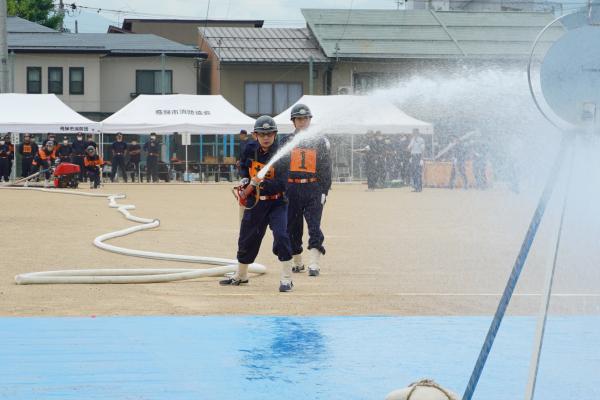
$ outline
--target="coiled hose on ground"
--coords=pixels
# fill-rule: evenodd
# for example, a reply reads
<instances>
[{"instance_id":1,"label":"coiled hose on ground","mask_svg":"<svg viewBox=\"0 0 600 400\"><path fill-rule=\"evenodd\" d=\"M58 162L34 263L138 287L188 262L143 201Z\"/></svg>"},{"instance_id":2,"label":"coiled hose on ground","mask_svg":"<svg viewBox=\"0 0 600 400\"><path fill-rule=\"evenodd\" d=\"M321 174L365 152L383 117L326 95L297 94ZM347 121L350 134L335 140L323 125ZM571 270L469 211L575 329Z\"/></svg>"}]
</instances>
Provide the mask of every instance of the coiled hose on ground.
<instances>
[{"instance_id":1,"label":"coiled hose on ground","mask_svg":"<svg viewBox=\"0 0 600 400\"><path fill-rule=\"evenodd\" d=\"M15 278L16 284L112 284L135 283L158 283L209 277L222 276L228 273L236 271L237 261L232 259L198 256L184 255L129 249L104 243L108 240L129 235L133 233L158 227L160 223L158 219L151 219L138 217L131 214L130 210L136 209L134 205L117 204L117 200L126 198L125 194L109 194L81 192L73 190L64 190L29 187L0 186L0 189L17 190L31 190L49 193L108 198L110 207L115 208L128 220L138 223L138 225L101 235L94 239L93 244L100 249L128 256L183 262L216 265L215 267L200 269L165 268L153 269L92 269L37 272L19 274ZM257 274L263 274L267 271L264 265L254 263L249 266L249 272Z\"/></svg>"}]
</instances>

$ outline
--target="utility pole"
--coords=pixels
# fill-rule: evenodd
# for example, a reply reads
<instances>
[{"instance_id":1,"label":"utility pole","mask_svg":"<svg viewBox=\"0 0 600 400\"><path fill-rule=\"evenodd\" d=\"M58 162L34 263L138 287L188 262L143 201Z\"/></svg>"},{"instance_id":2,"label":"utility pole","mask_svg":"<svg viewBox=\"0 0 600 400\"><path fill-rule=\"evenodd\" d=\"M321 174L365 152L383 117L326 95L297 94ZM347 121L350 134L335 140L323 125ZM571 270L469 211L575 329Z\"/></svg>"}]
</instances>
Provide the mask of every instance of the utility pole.
<instances>
[{"instance_id":1,"label":"utility pole","mask_svg":"<svg viewBox=\"0 0 600 400\"><path fill-rule=\"evenodd\" d=\"M7 35L7 0L0 0L0 93L7 93L9 90L9 75Z\"/></svg>"},{"instance_id":2,"label":"utility pole","mask_svg":"<svg viewBox=\"0 0 600 400\"><path fill-rule=\"evenodd\" d=\"M61 17L60 24L60 32L64 32L64 25L65 9L63 0L60 0L59 3L59 16Z\"/></svg>"}]
</instances>

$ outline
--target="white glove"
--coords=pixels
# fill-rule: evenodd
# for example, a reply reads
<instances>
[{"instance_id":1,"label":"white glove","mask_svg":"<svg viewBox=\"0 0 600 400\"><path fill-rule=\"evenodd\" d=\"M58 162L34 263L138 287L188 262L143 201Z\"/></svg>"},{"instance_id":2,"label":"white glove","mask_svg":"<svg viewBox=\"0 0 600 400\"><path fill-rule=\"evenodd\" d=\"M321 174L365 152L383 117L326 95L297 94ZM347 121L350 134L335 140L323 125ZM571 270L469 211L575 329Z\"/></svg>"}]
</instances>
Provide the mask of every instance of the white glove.
<instances>
[{"instance_id":1,"label":"white glove","mask_svg":"<svg viewBox=\"0 0 600 400\"><path fill-rule=\"evenodd\" d=\"M240 180L240 186L244 186L248 185L250 181L249 179L245 177Z\"/></svg>"},{"instance_id":2,"label":"white glove","mask_svg":"<svg viewBox=\"0 0 600 400\"><path fill-rule=\"evenodd\" d=\"M326 194L323 193L321 196L321 205L324 205L326 201Z\"/></svg>"}]
</instances>

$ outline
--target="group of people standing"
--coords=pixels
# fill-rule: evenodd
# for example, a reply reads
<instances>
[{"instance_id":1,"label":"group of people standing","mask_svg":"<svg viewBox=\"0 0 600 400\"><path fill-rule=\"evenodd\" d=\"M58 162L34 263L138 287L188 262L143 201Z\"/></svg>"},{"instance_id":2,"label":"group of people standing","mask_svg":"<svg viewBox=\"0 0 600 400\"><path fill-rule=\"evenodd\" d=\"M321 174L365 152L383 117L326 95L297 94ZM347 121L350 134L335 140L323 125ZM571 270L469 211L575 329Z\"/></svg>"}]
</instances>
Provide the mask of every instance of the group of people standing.
<instances>
[{"instance_id":1,"label":"group of people standing","mask_svg":"<svg viewBox=\"0 0 600 400\"><path fill-rule=\"evenodd\" d=\"M131 181L135 183L135 177L139 176L142 148L135 138L129 143L125 142L122 134L117 132L116 139L111 145L111 173L110 178L113 183L117 177L118 172L120 171L124 181L127 182L127 171L131 171ZM152 133L149 140L143 146L143 150L146 154L146 181L159 182L158 169L158 164L160 157L161 144L157 140L156 134Z\"/></svg>"},{"instance_id":2,"label":"group of people standing","mask_svg":"<svg viewBox=\"0 0 600 400\"><path fill-rule=\"evenodd\" d=\"M39 146L32 134L24 134L23 140L16 148L12 143L10 134L0 139L0 181L9 181L16 152L20 156L21 175L24 179L39 171L41 176L48 180L51 175L51 168L55 165L65 162L76 164L80 167L79 182L89 180L96 183L92 187L98 186L102 176L102 168L105 164L91 133L85 137L80 131L71 142L66 135L59 141L55 134L49 133ZM135 177L139 175L139 169L142 150L146 153L146 173L147 181L159 182L158 167L161 145L154 134L150 134L150 138L142 147L135 138L129 143L125 142L122 134L118 133L110 148L112 169L110 179L114 181L119 170L127 183L127 172L131 172L131 180L135 182ZM86 165L86 161L89 157L93 158L90 165Z\"/></svg>"},{"instance_id":3,"label":"group of people standing","mask_svg":"<svg viewBox=\"0 0 600 400\"><path fill-rule=\"evenodd\" d=\"M274 237L273 251L281 263L279 292L290 292L293 288L292 273L301 273L307 270L309 276L316 277L320 275L320 257L325 254L324 241L325 237L321 229L321 221L323 210L331 185L331 171L330 148L328 140L323 137L310 140L300 140L289 153L282 157L266 170L264 176L260 173L277 153L279 149L276 138L278 131L275 121L269 116L262 116L257 119L252 134L255 140L243 140L243 148L239 163L241 180L239 193L244 205L239 235L237 256L238 264L236 272L230 278L220 281L221 285L241 286L248 283L248 269L257 256L268 225L271 229ZM291 119L295 128L294 133L281 141L281 147L309 128L312 116L310 109L306 105L298 104L291 109ZM304 219L308 227L308 260L306 268L302 257Z\"/></svg>"},{"instance_id":4,"label":"group of people standing","mask_svg":"<svg viewBox=\"0 0 600 400\"><path fill-rule=\"evenodd\" d=\"M423 156L425 149L425 141L421 134L416 129L412 135L402 135L391 137L385 137L380 131L375 132L369 131L366 136L367 144L364 148L354 151L365 154L365 166L367 178L368 192L380 188L384 188L386 180L397 180L406 185L411 185L416 192L422 191Z\"/></svg>"}]
</instances>

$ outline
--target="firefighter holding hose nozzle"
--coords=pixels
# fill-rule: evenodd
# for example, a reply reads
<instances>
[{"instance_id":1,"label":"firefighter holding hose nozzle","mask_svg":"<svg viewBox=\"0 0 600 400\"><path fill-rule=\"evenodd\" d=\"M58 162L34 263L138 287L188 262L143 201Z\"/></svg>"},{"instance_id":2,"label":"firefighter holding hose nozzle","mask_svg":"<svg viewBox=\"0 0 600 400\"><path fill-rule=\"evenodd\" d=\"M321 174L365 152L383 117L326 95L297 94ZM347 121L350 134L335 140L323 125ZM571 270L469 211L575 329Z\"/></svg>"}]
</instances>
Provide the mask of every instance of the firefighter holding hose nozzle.
<instances>
[{"instance_id":1,"label":"firefighter holding hose nozzle","mask_svg":"<svg viewBox=\"0 0 600 400\"><path fill-rule=\"evenodd\" d=\"M48 181L51 175L51 169L57 158L55 145L53 140L49 140L45 142L43 147L39 149L37 154L34 159L32 165L38 168L41 175L43 173L45 178L44 185L46 188L48 185Z\"/></svg>"},{"instance_id":2,"label":"firefighter holding hose nozzle","mask_svg":"<svg viewBox=\"0 0 600 400\"><path fill-rule=\"evenodd\" d=\"M234 275L227 279L219 281L221 285L239 286L248 283L248 267L255 261L268 225L271 229L274 237L273 251L282 264L279 292L287 292L292 290L292 256L290 240L287 231L287 218L288 204L285 196L288 174L289 158L285 157L274 163L262 179L257 175L277 152L278 148L275 143L277 128L275 121L269 116L261 116L255 121L254 131L257 141L247 145L242 158L244 162L240 164L241 185L237 188L237 196L240 204L246 206L241 222L237 253L238 267Z\"/></svg>"}]
</instances>

